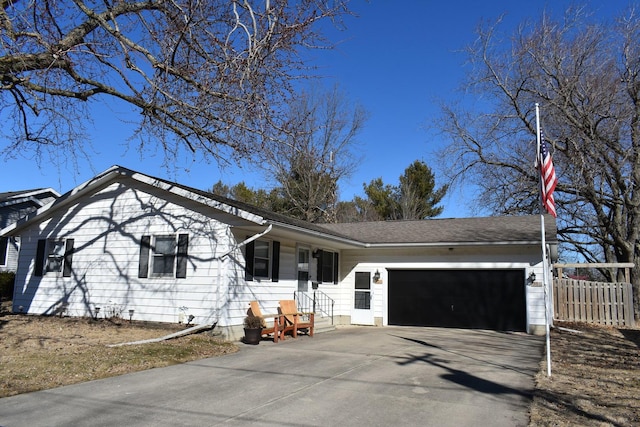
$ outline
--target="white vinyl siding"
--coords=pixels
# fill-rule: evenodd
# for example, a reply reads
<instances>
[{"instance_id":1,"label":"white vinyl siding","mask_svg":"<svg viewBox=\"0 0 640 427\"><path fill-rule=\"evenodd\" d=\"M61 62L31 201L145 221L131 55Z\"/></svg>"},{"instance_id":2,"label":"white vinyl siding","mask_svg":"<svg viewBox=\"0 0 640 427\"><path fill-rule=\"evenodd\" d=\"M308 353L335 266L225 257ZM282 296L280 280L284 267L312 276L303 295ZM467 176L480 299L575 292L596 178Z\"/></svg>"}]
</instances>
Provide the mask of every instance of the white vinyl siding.
<instances>
[{"instance_id":1,"label":"white vinyl siding","mask_svg":"<svg viewBox=\"0 0 640 427\"><path fill-rule=\"evenodd\" d=\"M504 246L485 247L481 251L476 247L458 247L453 250L438 248L408 248L365 250L342 250L340 260L342 275L339 287L324 286L321 290L336 300L335 311L336 315L349 316L354 303L355 271L380 271L381 277L379 283L372 284L374 316L380 319L383 325L387 325L388 282L387 269L518 269L527 271L536 266L536 275L543 273L540 267L540 250L538 245L513 247L508 245ZM527 286L525 292L527 307L527 325L544 325L544 290L540 287Z\"/></svg>"},{"instance_id":2,"label":"white vinyl siding","mask_svg":"<svg viewBox=\"0 0 640 427\"><path fill-rule=\"evenodd\" d=\"M139 189L131 189L115 182L91 197L83 198L81 203L54 213L53 217L22 232L22 244L17 276L14 306L29 307L29 314L48 314L63 298L67 298L69 315L88 316L95 314L95 307L100 307L103 314L109 305L125 310L134 309L134 320L177 322L180 314L195 316L194 323L203 323L215 320L217 308L221 306L216 296L216 282L224 280L239 281L230 275L242 273L233 271L234 263L228 263L230 272L219 272L215 254L227 252L233 238L229 226L198 212L162 199ZM143 235L160 236L179 236L182 232L189 235L189 255L186 264L186 279L165 276L138 278L140 250L140 240ZM38 240L46 239L63 240L71 234L75 241L72 277L51 274L35 277L35 257Z\"/></svg>"}]
</instances>

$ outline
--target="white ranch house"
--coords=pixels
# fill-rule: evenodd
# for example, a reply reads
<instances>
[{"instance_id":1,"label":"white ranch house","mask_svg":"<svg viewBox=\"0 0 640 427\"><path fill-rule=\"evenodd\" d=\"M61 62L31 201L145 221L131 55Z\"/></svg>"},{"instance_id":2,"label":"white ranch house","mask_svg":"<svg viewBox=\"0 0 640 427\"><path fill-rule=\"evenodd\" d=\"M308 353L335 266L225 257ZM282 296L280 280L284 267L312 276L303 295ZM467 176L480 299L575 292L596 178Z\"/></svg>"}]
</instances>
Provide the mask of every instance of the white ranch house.
<instances>
[{"instance_id":1,"label":"white ranch house","mask_svg":"<svg viewBox=\"0 0 640 427\"><path fill-rule=\"evenodd\" d=\"M3 237L21 237L13 305L14 313L46 315L61 312L71 316L101 316L117 314L135 320L213 324L231 340L242 337L242 323L250 301L257 299L264 313L275 313L280 299L296 299L303 304L316 290L316 297L334 301L333 318L334 324L384 325L419 325L525 331L537 334L545 332L544 292L540 284L529 279L531 273L542 279L540 216L501 217L356 223L324 225L307 223L121 167L116 165L1 231ZM546 238L551 247L557 243L554 218L546 217Z\"/></svg>"}]
</instances>

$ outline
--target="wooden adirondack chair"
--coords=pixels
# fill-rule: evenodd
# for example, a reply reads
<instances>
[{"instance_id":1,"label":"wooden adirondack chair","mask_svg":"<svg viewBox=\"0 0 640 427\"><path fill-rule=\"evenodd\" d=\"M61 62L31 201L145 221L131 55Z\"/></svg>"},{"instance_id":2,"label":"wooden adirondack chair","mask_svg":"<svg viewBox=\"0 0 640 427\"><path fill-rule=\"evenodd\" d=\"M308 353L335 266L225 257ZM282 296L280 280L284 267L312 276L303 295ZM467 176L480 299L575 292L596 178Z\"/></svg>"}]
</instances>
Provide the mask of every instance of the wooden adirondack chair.
<instances>
[{"instance_id":1,"label":"wooden adirondack chair","mask_svg":"<svg viewBox=\"0 0 640 427\"><path fill-rule=\"evenodd\" d=\"M298 331L306 331L311 338L314 333L314 313L310 312L299 312L295 300L280 300L279 305L280 314L282 314L283 325L283 329L280 336L284 339L284 333L291 331L294 338L297 337ZM308 320L304 319L308 316Z\"/></svg>"},{"instance_id":2,"label":"wooden adirondack chair","mask_svg":"<svg viewBox=\"0 0 640 427\"><path fill-rule=\"evenodd\" d=\"M284 322L282 314L273 314L263 315L259 306L258 301L251 301L249 311L248 309L247 315L250 315L262 318L263 320L261 335L269 335L273 334L274 343L277 343L279 339L283 338L282 332L284 328ZM267 319L271 319L272 325L270 326L267 325Z\"/></svg>"}]
</instances>

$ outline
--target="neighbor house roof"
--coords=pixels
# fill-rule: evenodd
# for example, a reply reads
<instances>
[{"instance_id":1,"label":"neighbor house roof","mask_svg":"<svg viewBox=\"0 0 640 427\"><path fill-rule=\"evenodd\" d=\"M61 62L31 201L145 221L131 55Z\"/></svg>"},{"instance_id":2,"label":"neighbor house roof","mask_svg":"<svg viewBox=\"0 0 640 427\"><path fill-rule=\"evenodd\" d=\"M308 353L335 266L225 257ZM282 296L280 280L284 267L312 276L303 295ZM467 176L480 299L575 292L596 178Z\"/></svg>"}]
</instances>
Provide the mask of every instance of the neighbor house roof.
<instances>
[{"instance_id":1,"label":"neighbor house roof","mask_svg":"<svg viewBox=\"0 0 640 427\"><path fill-rule=\"evenodd\" d=\"M0 193L0 207L8 206L27 201L34 201L35 204L42 206L42 204L39 199L49 197L57 198L61 195L59 193L51 188L40 188L38 189L34 189L18 191L4 192Z\"/></svg>"},{"instance_id":2,"label":"neighbor house roof","mask_svg":"<svg viewBox=\"0 0 640 427\"><path fill-rule=\"evenodd\" d=\"M11 234L33 222L47 217L52 211L73 203L85 194L89 193L121 177L129 178L219 210L231 216L235 216L256 225L272 224L283 229L347 243L360 247L401 246L431 246L487 244L529 244L541 241L540 216L520 216L473 218L432 219L426 220L365 222L333 224L316 224L293 218L211 193L136 172L120 166L114 166L109 169L61 196L56 202L42 208L16 223L0 231L0 234ZM551 242L557 241L554 217L550 217L545 223L547 239Z\"/></svg>"}]
</instances>

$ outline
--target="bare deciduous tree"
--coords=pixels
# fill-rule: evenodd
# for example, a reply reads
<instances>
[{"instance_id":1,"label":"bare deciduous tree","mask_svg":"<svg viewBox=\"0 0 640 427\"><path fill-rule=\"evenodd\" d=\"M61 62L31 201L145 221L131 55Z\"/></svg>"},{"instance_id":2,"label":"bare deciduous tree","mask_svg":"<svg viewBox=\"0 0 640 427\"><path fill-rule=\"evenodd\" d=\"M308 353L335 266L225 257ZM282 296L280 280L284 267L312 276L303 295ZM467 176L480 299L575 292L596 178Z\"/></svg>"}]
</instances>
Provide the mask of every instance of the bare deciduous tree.
<instances>
[{"instance_id":1,"label":"bare deciduous tree","mask_svg":"<svg viewBox=\"0 0 640 427\"><path fill-rule=\"evenodd\" d=\"M299 54L302 49L327 45L317 30L319 21L335 20L347 13L346 0L255 1L247 0L50 0L46 1L2 0L0 12L0 113L4 124L2 132L10 144L2 150L6 156L15 150L37 152L52 147L70 154L83 147L84 123L90 118L86 107L90 101L117 100L140 114L136 134L142 143L159 143L168 155L183 147L209 158L226 161L233 157L249 157L276 139L282 126L280 115L292 92L291 79L305 77L308 70Z\"/></svg>"},{"instance_id":2,"label":"bare deciduous tree","mask_svg":"<svg viewBox=\"0 0 640 427\"><path fill-rule=\"evenodd\" d=\"M291 103L288 111L285 132L287 136L285 143L266 147L263 154L268 159L264 166L267 174L275 177L285 202L283 208L288 215L312 222L337 222L336 209L338 201L338 189L339 181L347 177L354 171L358 159L355 152L357 135L361 130L367 118L367 113L361 106L352 104L337 86L327 92L316 88L304 92Z\"/></svg>"},{"instance_id":3,"label":"bare deciduous tree","mask_svg":"<svg viewBox=\"0 0 640 427\"><path fill-rule=\"evenodd\" d=\"M496 213L511 214L534 213L539 212L538 173L534 168L536 124L535 104L540 103L544 138L552 145L552 155L560 180L555 193L558 216L559 237L565 246L583 256L588 261L635 262L632 278L634 288L636 317L640 314L640 269L637 264L640 251L640 66L640 20L633 9L613 22L596 22L585 9L568 9L562 20L554 20L546 14L535 24L523 23L511 38L501 39L497 31L500 24L480 27L477 42L467 50L473 69L468 74L467 93L477 96L477 103L460 108L452 104L444 106L443 130L451 137L451 144L443 153L452 179L468 179L480 188L478 203Z\"/></svg>"}]
</instances>

